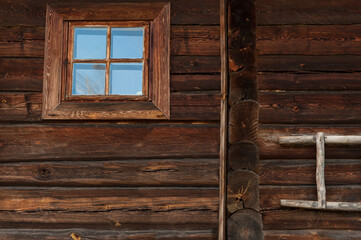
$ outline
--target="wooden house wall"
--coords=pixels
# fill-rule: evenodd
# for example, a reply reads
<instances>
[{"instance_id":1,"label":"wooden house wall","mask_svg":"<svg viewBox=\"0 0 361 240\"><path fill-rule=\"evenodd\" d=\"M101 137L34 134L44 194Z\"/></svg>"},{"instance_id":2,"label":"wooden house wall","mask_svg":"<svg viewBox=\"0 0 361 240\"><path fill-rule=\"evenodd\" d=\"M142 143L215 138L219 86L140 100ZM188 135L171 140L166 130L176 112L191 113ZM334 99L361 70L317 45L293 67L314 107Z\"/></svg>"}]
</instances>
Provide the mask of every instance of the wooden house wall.
<instances>
[{"instance_id":1,"label":"wooden house wall","mask_svg":"<svg viewBox=\"0 0 361 240\"><path fill-rule=\"evenodd\" d=\"M219 1L213 0L205 2L190 0L171 0L171 120L153 121L41 121L45 18L45 0L0 0L0 7L0 217L0 239L213 239L217 238L218 218L219 94L220 82Z\"/></svg>"},{"instance_id":2,"label":"wooden house wall","mask_svg":"<svg viewBox=\"0 0 361 240\"><path fill-rule=\"evenodd\" d=\"M280 146L277 142L279 136L288 136L294 134L314 134L320 130L328 134L353 135L361 133L361 1L355 0L307 0L303 1L293 0L256 0L258 26L257 31L257 51L260 115L259 142L261 163L259 168L260 184L260 199L266 240L288 239L361 239L361 212L346 212L307 210L280 207L280 199L316 200L315 171L315 147L304 148ZM340 201L361 202L361 147L338 147L326 146L326 164L325 173L327 191L326 196L328 201Z\"/></svg>"}]
</instances>

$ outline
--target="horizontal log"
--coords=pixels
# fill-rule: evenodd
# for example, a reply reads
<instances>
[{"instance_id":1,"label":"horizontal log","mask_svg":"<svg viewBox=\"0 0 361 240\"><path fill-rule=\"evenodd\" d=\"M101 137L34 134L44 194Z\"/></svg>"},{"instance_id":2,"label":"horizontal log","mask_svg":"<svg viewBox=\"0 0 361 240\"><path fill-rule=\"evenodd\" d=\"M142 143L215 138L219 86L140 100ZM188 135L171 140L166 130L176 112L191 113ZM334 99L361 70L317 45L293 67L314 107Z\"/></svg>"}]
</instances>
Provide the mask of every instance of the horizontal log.
<instances>
[{"instance_id":1,"label":"horizontal log","mask_svg":"<svg viewBox=\"0 0 361 240\"><path fill-rule=\"evenodd\" d=\"M345 0L341 1L337 0L323 0L315 1L309 0L303 1L291 0L287 1L281 0L275 0L271 1L261 0L256 3L257 9L257 24L262 25L289 24L354 24L361 23L361 14L360 16L361 5L360 1L354 0Z\"/></svg>"},{"instance_id":2,"label":"horizontal log","mask_svg":"<svg viewBox=\"0 0 361 240\"><path fill-rule=\"evenodd\" d=\"M189 93L180 92L171 94L171 118L177 120L181 119L194 120L219 120L220 104L220 95L212 93L207 94L207 92L201 93ZM16 93L4 92L0 94L0 121L27 121L29 122L41 120L42 106L42 93Z\"/></svg>"},{"instance_id":3,"label":"horizontal log","mask_svg":"<svg viewBox=\"0 0 361 240\"><path fill-rule=\"evenodd\" d=\"M352 123L358 123L361 121L361 117L359 113L361 109L361 100L360 93L338 93L318 92L296 93L298 92L288 93L283 93L265 92L259 94L260 114L260 123L267 123L271 124L278 123Z\"/></svg>"},{"instance_id":4,"label":"horizontal log","mask_svg":"<svg viewBox=\"0 0 361 240\"><path fill-rule=\"evenodd\" d=\"M287 25L285 26L262 26L257 29L257 51L258 55L265 55L269 54L280 55L284 54L307 55L336 55L340 54L361 55L361 25L308 25L301 26Z\"/></svg>"},{"instance_id":5,"label":"horizontal log","mask_svg":"<svg viewBox=\"0 0 361 240\"><path fill-rule=\"evenodd\" d=\"M170 82L171 86L171 91L201 91L205 90L214 91L219 91L220 89L221 83L221 78L219 74L209 75L199 75L195 74L185 75L176 75L172 74L171 77Z\"/></svg>"},{"instance_id":6,"label":"horizontal log","mask_svg":"<svg viewBox=\"0 0 361 240\"><path fill-rule=\"evenodd\" d=\"M175 26L171 27L171 55L214 55L216 56L220 54L219 26L186 26ZM36 27L32 28L20 27L0 27L0 57L44 57L44 35L45 37L44 27Z\"/></svg>"},{"instance_id":7,"label":"horizontal log","mask_svg":"<svg viewBox=\"0 0 361 240\"><path fill-rule=\"evenodd\" d=\"M220 31L219 26L172 26L171 29L171 33L170 37L171 41L171 55L213 55L217 56L220 55Z\"/></svg>"},{"instance_id":8,"label":"horizontal log","mask_svg":"<svg viewBox=\"0 0 361 240\"><path fill-rule=\"evenodd\" d=\"M171 68L171 73L220 73L220 57L212 56L175 56L171 58L171 64L170 62Z\"/></svg>"},{"instance_id":9,"label":"horizontal log","mask_svg":"<svg viewBox=\"0 0 361 240\"><path fill-rule=\"evenodd\" d=\"M265 185L299 185L316 184L315 178L316 170L316 160L271 160L269 161L261 161L260 163L259 170L260 184ZM330 159L326 159L325 168L325 180L328 186L329 185L360 184L361 174L361 160Z\"/></svg>"},{"instance_id":10,"label":"horizontal log","mask_svg":"<svg viewBox=\"0 0 361 240\"><path fill-rule=\"evenodd\" d=\"M260 156L261 159L315 159L316 154L315 151L315 146L304 146L306 147L298 146L282 146L279 142L279 137L283 136L302 135L313 135L317 132L323 132L327 135L356 135L361 134L361 128L350 125L306 125L302 126L292 125L260 125L258 133ZM361 158L361 146L328 146L326 150L326 161L333 158L338 159L357 159Z\"/></svg>"},{"instance_id":11,"label":"horizontal log","mask_svg":"<svg viewBox=\"0 0 361 240\"><path fill-rule=\"evenodd\" d=\"M55 230L49 229L45 230L37 229L0 229L0 239L14 240L23 239L31 240L48 239L56 240L73 239L92 239L115 240L131 239L152 240L166 240L170 239L181 240L200 240L217 239L217 235L215 229L207 230L189 230L185 231L179 230L138 230L128 231L104 230L82 229L65 229Z\"/></svg>"},{"instance_id":12,"label":"horizontal log","mask_svg":"<svg viewBox=\"0 0 361 240\"><path fill-rule=\"evenodd\" d=\"M67 212L59 211L25 212L3 211L0 214L0 228L9 228L46 229L69 228L82 228L102 230L112 229L117 230L133 230L156 229L169 229L186 231L187 230L207 230L212 229L214 232L218 226L218 213L201 209L193 211L180 210L174 211L163 211L153 212L145 209L138 211L125 211L117 210L105 212Z\"/></svg>"},{"instance_id":13,"label":"horizontal log","mask_svg":"<svg viewBox=\"0 0 361 240\"><path fill-rule=\"evenodd\" d=\"M257 60L258 64L258 70L262 72L263 71L280 71L292 72L315 71L328 71L330 72L345 71L349 72L354 71L361 71L361 56L351 55L320 56L310 56L288 55L271 55L269 56L259 56Z\"/></svg>"},{"instance_id":14,"label":"horizontal log","mask_svg":"<svg viewBox=\"0 0 361 240\"><path fill-rule=\"evenodd\" d=\"M358 231L361 227L361 220L360 222L361 212L337 212L310 210L293 210L286 208L283 210L276 210L264 211L262 212L263 220L263 230L287 230L310 229L319 229L342 230L356 230Z\"/></svg>"},{"instance_id":15,"label":"horizontal log","mask_svg":"<svg viewBox=\"0 0 361 240\"><path fill-rule=\"evenodd\" d=\"M52 162L6 163L1 163L0 174L0 181L3 186L19 185L40 186L139 186L209 186L218 187L218 170L219 160L212 158L210 159L176 159L154 160L134 160L112 161L101 161L97 162L91 161Z\"/></svg>"},{"instance_id":16,"label":"horizontal log","mask_svg":"<svg viewBox=\"0 0 361 240\"><path fill-rule=\"evenodd\" d=\"M105 212L118 210L123 211L139 211L162 212L168 212L180 210L183 211L198 211L200 210L216 212L218 208L218 189L214 188L210 189L196 189L178 188L176 189L168 188L80 188L14 188L2 187L0 191L2 197L0 200L0 211L16 211L23 212L46 211L63 211L76 212L80 211L95 212Z\"/></svg>"},{"instance_id":17,"label":"horizontal log","mask_svg":"<svg viewBox=\"0 0 361 240\"><path fill-rule=\"evenodd\" d=\"M170 158L175 157L217 157L219 145L219 128L218 124L205 124L201 125L197 124L136 124L83 124L82 126L71 124L55 124L49 125L45 124L31 125L2 125L0 128L0 161L20 160L49 159L105 159L109 158L118 159L166 157Z\"/></svg>"},{"instance_id":18,"label":"horizontal log","mask_svg":"<svg viewBox=\"0 0 361 240\"><path fill-rule=\"evenodd\" d=\"M19 25L24 26L45 26L45 18L46 0L40 0L35 2L30 0L14 0L10 2L5 1L0 4L0 20L1 26L15 26ZM219 24L219 2L214 0L207 2L207 7L205 7L203 3L190 0L178 0L174 1L171 1L171 24ZM59 0L59 2L72 4L73 0ZM89 2L89 0L79 0L76 2ZM116 0L107 0L107 2L120 2ZM137 0L133 1L137 3Z\"/></svg>"},{"instance_id":19,"label":"horizontal log","mask_svg":"<svg viewBox=\"0 0 361 240\"><path fill-rule=\"evenodd\" d=\"M313 230L270 230L264 231L264 240L281 240L285 239L292 240L312 240L316 239L323 240L346 239L351 240L356 240L360 239L361 231L336 230L322 230L317 229Z\"/></svg>"},{"instance_id":20,"label":"horizontal log","mask_svg":"<svg viewBox=\"0 0 361 240\"><path fill-rule=\"evenodd\" d=\"M317 201L317 192L316 185L312 186L270 186L260 185L260 205L262 210L287 209L280 206L281 199L292 200L296 200ZM349 185L339 186L327 186L328 183L326 181L326 190L327 202L361 202L361 187L358 185L353 186Z\"/></svg>"},{"instance_id":21,"label":"horizontal log","mask_svg":"<svg viewBox=\"0 0 361 240\"><path fill-rule=\"evenodd\" d=\"M326 90L361 90L361 84L358 82L361 77L361 72L345 73L310 73L306 74L288 73L259 72L257 77L260 90L288 90L292 91L301 90L299 91L308 90L319 90L317 91Z\"/></svg>"},{"instance_id":22,"label":"horizontal log","mask_svg":"<svg viewBox=\"0 0 361 240\"><path fill-rule=\"evenodd\" d=\"M28 59L22 58L0 58L0 91L7 91L11 90L14 91L42 91L43 73L43 59L37 58L32 58Z\"/></svg>"},{"instance_id":23,"label":"horizontal log","mask_svg":"<svg viewBox=\"0 0 361 240\"><path fill-rule=\"evenodd\" d=\"M326 143L332 145L361 145L361 135L345 135L341 136L335 135L329 135L321 137L324 139L324 143ZM279 139L279 143L283 145L295 145L293 146L302 145L312 145L317 143L317 139L316 141L317 136L308 135L304 135L302 136L290 136L280 137ZM315 134L324 134L323 132Z\"/></svg>"},{"instance_id":24,"label":"horizontal log","mask_svg":"<svg viewBox=\"0 0 361 240\"><path fill-rule=\"evenodd\" d=\"M344 211L357 212L361 212L361 203L355 202L331 202L327 201L327 202L322 198L317 201L295 200L282 199L281 201L281 205L285 207L295 208L308 209L313 209L335 211ZM322 205L319 204L320 200L322 203Z\"/></svg>"}]
</instances>

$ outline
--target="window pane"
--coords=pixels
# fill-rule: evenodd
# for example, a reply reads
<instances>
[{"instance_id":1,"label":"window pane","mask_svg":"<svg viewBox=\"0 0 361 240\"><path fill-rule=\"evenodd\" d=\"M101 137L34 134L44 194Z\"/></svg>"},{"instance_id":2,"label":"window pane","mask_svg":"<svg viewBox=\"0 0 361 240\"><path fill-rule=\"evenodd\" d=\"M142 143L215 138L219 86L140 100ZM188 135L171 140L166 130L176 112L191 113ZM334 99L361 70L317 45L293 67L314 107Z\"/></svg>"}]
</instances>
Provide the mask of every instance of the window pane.
<instances>
[{"instance_id":1,"label":"window pane","mask_svg":"<svg viewBox=\"0 0 361 240\"><path fill-rule=\"evenodd\" d=\"M143 63L114 63L110 65L110 94L127 95L142 95L143 69Z\"/></svg>"},{"instance_id":2,"label":"window pane","mask_svg":"<svg viewBox=\"0 0 361 240\"><path fill-rule=\"evenodd\" d=\"M144 44L143 35L143 28L140 27L136 28L111 28L111 58L143 58L143 48Z\"/></svg>"},{"instance_id":3,"label":"window pane","mask_svg":"<svg viewBox=\"0 0 361 240\"><path fill-rule=\"evenodd\" d=\"M106 59L107 32L107 28L93 28L79 27L75 27L74 34L74 54L73 59Z\"/></svg>"},{"instance_id":4,"label":"window pane","mask_svg":"<svg viewBox=\"0 0 361 240\"><path fill-rule=\"evenodd\" d=\"M72 95L105 95L105 74L106 64L81 63L74 63L73 66L73 78Z\"/></svg>"}]
</instances>

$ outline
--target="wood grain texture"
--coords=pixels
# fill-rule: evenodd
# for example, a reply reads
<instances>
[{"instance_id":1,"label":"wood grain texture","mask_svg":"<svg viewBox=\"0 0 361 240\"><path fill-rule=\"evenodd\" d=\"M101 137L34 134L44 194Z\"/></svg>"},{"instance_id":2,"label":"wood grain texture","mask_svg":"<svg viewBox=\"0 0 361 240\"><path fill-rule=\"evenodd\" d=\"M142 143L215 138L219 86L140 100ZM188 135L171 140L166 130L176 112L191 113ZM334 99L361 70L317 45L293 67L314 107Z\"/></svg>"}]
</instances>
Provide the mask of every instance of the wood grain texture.
<instances>
[{"instance_id":1,"label":"wood grain texture","mask_svg":"<svg viewBox=\"0 0 361 240\"><path fill-rule=\"evenodd\" d=\"M268 90L301 91L311 90L324 91L354 90L361 90L361 82L358 80L361 79L361 72L341 73L334 73L330 72L314 73L299 74L290 72L291 73L264 72L259 72L257 77L260 90Z\"/></svg>"},{"instance_id":2,"label":"wood grain texture","mask_svg":"<svg viewBox=\"0 0 361 240\"><path fill-rule=\"evenodd\" d=\"M268 161L261 161L259 169L260 184L265 185L302 185L315 184L316 165L315 160L270 160ZM343 185L360 184L361 174L361 160L330 159L326 159L325 170L325 180L328 185Z\"/></svg>"},{"instance_id":3,"label":"wood grain texture","mask_svg":"<svg viewBox=\"0 0 361 240\"><path fill-rule=\"evenodd\" d=\"M13 1L2 1L0 5L1 12L0 13L0 21L2 26L14 26L18 25L27 26L45 26L45 0L36 1L36 2L29 0L15 0ZM171 8L172 18L172 24L219 24L219 2L214 0L207 2L207 8L200 2L189 0L178 0L176 1L171 1L172 9ZM68 0L60 0L58 2L67 3L71 3L74 1ZM107 2L119 2L118 0L107 0ZM90 2L87 0L79 0L76 2ZM137 2L137 0L127 1L130 2ZM147 1L152 3L152 0Z\"/></svg>"},{"instance_id":4,"label":"wood grain texture","mask_svg":"<svg viewBox=\"0 0 361 240\"><path fill-rule=\"evenodd\" d=\"M232 240L255 239L263 239L262 223L262 219L260 214L255 211L247 209L237 212L231 215L227 220L227 239Z\"/></svg>"},{"instance_id":5,"label":"wood grain texture","mask_svg":"<svg viewBox=\"0 0 361 240\"><path fill-rule=\"evenodd\" d=\"M170 98L171 114L172 119L177 120L219 120L220 102L220 95L216 92L197 92L193 93L177 92L172 93ZM0 113L5 113L0 115L0 120L5 122L18 121L35 122L41 120L42 102L42 93L20 93L4 92L0 94ZM76 109L72 106L65 105L59 107L63 109L69 110L65 107L69 107L70 114L73 114L72 110L76 110L82 109L83 112L78 113L78 118L86 114L85 110L93 107L88 111L99 112L100 117L108 115L111 116L111 113L115 111L120 111L117 107L117 105L112 103L100 105L94 104L84 107L82 103L78 103L77 105L80 109ZM143 109L139 109L139 112L135 112L134 114L138 114L142 111L147 113L154 110L156 115L159 111L155 109L153 104L148 104L150 105L147 111ZM137 109L137 106L128 103L129 110ZM112 111L109 114L101 112L106 110ZM120 119L120 117L115 114L114 119Z\"/></svg>"},{"instance_id":6,"label":"wood grain texture","mask_svg":"<svg viewBox=\"0 0 361 240\"><path fill-rule=\"evenodd\" d=\"M356 0L346 0L342 1L334 0L321 0L317 1L307 0L302 2L295 0L291 0L287 1L283 0L276 0L272 1L262 0L257 1L257 21L259 25L286 24L354 24L361 23L361 18L360 14L361 8L361 3Z\"/></svg>"},{"instance_id":7,"label":"wood grain texture","mask_svg":"<svg viewBox=\"0 0 361 240\"><path fill-rule=\"evenodd\" d=\"M220 66L221 68L220 58L215 56L175 56L171 58L171 73L220 73Z\"/></svg>"},{"instance_id":8,"label":"wood grain texture","mask_svg":"<svg viewBox=\"0 0 361 240\"><path fill-rule=\"evenodd\" d=\"M361 25L304 25L302 26L288 25L282 26L262 26L257 29L257 51L258 55L266 55L270 54L279 55L284 54L307 55L336 55L340 54L361 55Z\"/></svg>"},{"instance_id":9,"label":"wood grain texture","mask_svg":"<svg viewBox=\"0 0 361 240\"><path fill-rule=\"evenodd\" d=\"M64 162L64 161L16 163L2 163L0 170L0 175L1 185L6 186L16 185L43 186L137 186L141 187L150 186L210 186L217 187L218 183L218 159L213 158L207 159L197 159L163 159L138 160L90 161L78 161Z\"/></svg>"},{"instance_id":10,"label":"wood grain texture","mask_svg":"<svg viewBox=\"0 0 361 240\"><path fill-rule=\"evenodd\" d=\"M271 55L269 56L259 56L257 60L258 62L258 70L262 72L263 71L288 72L320 71L335 72L346 72L361 71L361 56L354 55L350 55L320 56L309 56L287 55Z\"/></svg>"},{"instance_id":11,"label":"wood grain texture","mask_svg":"<svg viewBox=\"0 0 361 240\"><path fill-rule=\"evenodd\" d=\"M285 239L294 240L312 240L316 239L323 240L340 240L344 239L351 240L356 240L361 238L361 231L334 230L269 230L264 232L264 240L281 240Z\"/></svg>"},{"instance_id":12,"label":"wood grain texture","mask_svg":"<svg viewBox=\"0 0 361 240\"><path fill-rule=\"evenodd\" d=\"M29 240L37 240L41 239L48 240L79 239L92 239L115 240L131 239L138 240L168 240L172 239L179 240L202 240L217 239L217 235L215 229L205 230L138 230L128 231L104 230L82 229L71 228L67 229L52 230L48 229L44 230L38 229L0 229L0 238L10 240L26 239Z\"/></svg>"},{"instance_id":13,"label":"wood grain texture","mask_svg":"<svg viewBox=\"0 0 361 240\"><path fill-rule=\"evenodd\" d=\"M360 217L361 213L359 212L349 212L345 214L344 212L329 212L310 210L293 210L285 208L284 210L277 210L263 211L262 213L264 230L287 230L310 229L350 230L359 230L361 225Z\"/></svg>"},{"instance_id":14,"label":"wood grain texture","mask_svg":"<svg viewBox=\"0 0 361 240\"><path fill-rule=\"evenodd\" d=\"M305 92L299 93L295 92L291 93L277 93L270 92L266 93L260 93L259 99L260 107L260 123L286 123L290 124L295 123L358 123L361 121L360 115L361 107L361 102L360 93L356 92L349 93L319 92Z\"/></svg>"},{"instance_id":15,"label":"wood grain texture","mask_svg":"<svg viewBox=\"0 0 361 240\"><path fill-rule=\"evenodd\" d=\"M125 159L130 158L173 157L214 157L218 156L218 149L219 141L218 137L219 132L217 124L193 125L189 124L82 124L81 126L73 124L54 124L50 125L42 124L36 125L2 125L0 129L0 157L1 161L43 159L70 159L119 158ZM197 141L193 141L195 136L197 136Z\"/></svg>"},{"instance_id":16,"label":"wood grain texture","mask_svg":"<svg viewBox=\"0 0 361 240\"><path fill-rule=\"evenodd\" d=\"M201 91L205 90L212 91L218 91L220 90L221 82L220 84L221 78L219 74L210 75L204 74L177 75L173 74L172 76L171 74L171 82L170 80L171 87L171 91Z\"/></svg>"},{"instance_id":17,"label":"wood grain texture","mask_svg":"<svg viewBox=\"0 0 361 240\"><path fill-rule=\"evenodd\" d=\"M297 200L308 200L317 201L317 192L316 185L311 186L260 186L260 204L262 210L287 209L288 208L281 207L280 202L281 199ZM353 186L349 185L337 186L327 186L327 202L361 202L361 187L357 185Z\"/></svg>"},{"instance_id":18,"label":"wood grain texture","mask_svg":"<svg viewBox=\"0 0 361 240\"><path fill-rule=\"evenodd\" d=\"M315 159L315 146L302 147L282 146L278 143L278 138L282 136L301 135L313 135L317 132L325 132L325 134L346 135L356 135L361 133L361 129L357 126L347 125L260 125L258 138L258 142L260 151L260 159ZM326 159L338 158L339 159L357 159L361 158L360 146L328 146L326 151L327 151Z\"/></svg>"},{"instance_id":19,"label":"wood grain texture","mask_svg":"<svg viewBox=\"0 0 361 240\"><path fill-rule=\"evenodd\" d=\"M219 26L173 26L171 29L171 55L211 55L216 56L220 55L220 31Z\"/></svg>"}]
</instances>

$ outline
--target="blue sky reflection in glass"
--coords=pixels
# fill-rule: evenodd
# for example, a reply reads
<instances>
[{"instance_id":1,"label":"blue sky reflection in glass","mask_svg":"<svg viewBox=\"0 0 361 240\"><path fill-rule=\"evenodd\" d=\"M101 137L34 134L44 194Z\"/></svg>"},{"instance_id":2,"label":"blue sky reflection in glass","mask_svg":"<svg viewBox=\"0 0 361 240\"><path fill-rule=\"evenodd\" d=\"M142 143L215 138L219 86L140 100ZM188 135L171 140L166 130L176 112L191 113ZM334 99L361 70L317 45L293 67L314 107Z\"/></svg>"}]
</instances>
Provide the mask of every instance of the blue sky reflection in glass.
<instances>
[{"instance_id":1,"label":"blue sky reflection in glass","mask_svg":"<svg viewBox=\"0 0 361 240\"><path fill-rule=\"evenodd\" d=\"M111 63L110 66L110 79L109 90L111 95L143 95L142 90L143 68L143 63Z\"/></svg>"},{"instance_id":2,"label":"blue sky reflection in glass","mask_svg":"<svg viewBox=\"0 0 361 240\"><path fill-rule=\"evenodd\" d=\"M73 59L106 59L107 36L107 27L102 28L80 27L75 27L74 32L74 54Z\"/></svg>"},{"instance_id":3,"label":"blue sky reflection in glass","mask_svg":"<svg viewBox=\"0 0 361 240\"><path fill-rule=\"evenodd\" d=\"M72 95L105 95L105 78L106 64L90 63L74 63L73 68L73 78Z\"/></svg>"},{"instance_id":4,"label":"blue sky reflection in glass","mask_svg":"<svg viewBox=\"0 0 361 240\"><path fill-rule=\"evenodd\" d=\"M144 33L144 29L141 27L135 27L131 28L111 28L111 58L115 59L124 58L134 59L135 58L143 58Z\"/></svg>"}]
</instances>

